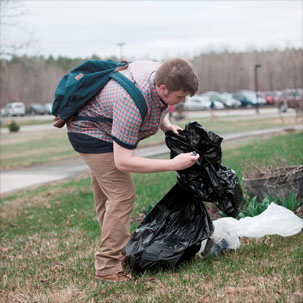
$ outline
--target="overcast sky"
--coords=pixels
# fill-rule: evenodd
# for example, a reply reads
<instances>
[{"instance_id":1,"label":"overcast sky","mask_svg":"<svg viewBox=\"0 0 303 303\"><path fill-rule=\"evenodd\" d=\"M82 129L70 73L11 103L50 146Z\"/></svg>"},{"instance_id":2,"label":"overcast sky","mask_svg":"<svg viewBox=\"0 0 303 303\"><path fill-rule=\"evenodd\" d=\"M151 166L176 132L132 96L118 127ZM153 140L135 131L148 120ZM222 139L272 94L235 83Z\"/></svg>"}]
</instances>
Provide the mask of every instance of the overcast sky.
<instances>
[{"instance_id":1,"label":"overcast sky","mask_svg":"<svg viewBox=\"0 0 303 303\"><path fill-rule=\"evenodd\" d=\"M28 27L33 30L39 42L35 51L42 55L90 57L93 53L103 57L113 55L120 56L121 47L116 44L125 43L122 48L124 59L153 58L162 59L166 57L179 56L189 57L210 50L222 50L226 48L233 50L245 50L250 48L265 49L276 47L282 48L286 46L302 47L303 9L301 0L275 1L266 0L218 1L73 1L35 1L24 1L29 13L26 22Z\"/></svg>"}]
</instances>

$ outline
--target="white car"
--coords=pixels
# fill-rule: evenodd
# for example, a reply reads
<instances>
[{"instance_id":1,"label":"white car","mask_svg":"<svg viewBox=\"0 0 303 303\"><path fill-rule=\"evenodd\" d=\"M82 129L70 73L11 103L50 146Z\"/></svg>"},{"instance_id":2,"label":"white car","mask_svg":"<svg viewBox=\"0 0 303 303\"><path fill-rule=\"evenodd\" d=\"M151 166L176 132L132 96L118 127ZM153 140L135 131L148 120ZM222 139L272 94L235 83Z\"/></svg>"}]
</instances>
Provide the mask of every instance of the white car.
<instances>
[{"instance_id":1,"label":"white car","mask_svg":"<svg viewBox=\"0 0 303 303\"><path fill-rule=\"evenodd\" d=\"M1 110L2 115L5 116L24 116L26 111L25 104L22 102L10 102L12 103L7 103L5 107Z\"/></svg>"},{"instance_id":2,"label":"white car","mask_svg":"<svg viewBox=\"0 0 303 303\"><path fill-rule=\"evenodd\" d=\"M210 106L211 102L210 102L209 98L201 96L195 95L195 96L187 98L184 104L184 110L189 111L202 110L206 110L210 108Z\"/></svg>"},{"instance_id":3,"label":"white car","mask_svg":"<svg viewBox=\"0 0 303 303\"><path fill-rule=\"evenodd\" d=\"M220 110L225 109L225 107L223 103L219 101L213 101L214 103L214 109L216 109Z\"/></svg>"},{"instance_id":4,"label":"white car","mask_svg":"<svg viewBox=\"0 0 303 303\"><path fill-rule=\"evenodd\" d=\"M231 93L223 93L222 96L224 100L224 104L228 107L239 107L241 106L241 102L240 101L233 98Z\"/></svg>"},{"instance_id":5,"label":"white car","mask_svg":"<svg viewBox=\"0 0 303 303\"><path fill-rule=\"evenodd\" d=\"M207 96L209 99L214 101L216 110L217 109L221 109L233 107L237 107L241 106L241 102L232 98L232 94L224 93L222 94L218 92L214 91L208 91L203 94L203 96ZM218 104L219 101L222 105Z\"/></svg>"}]
</instances>

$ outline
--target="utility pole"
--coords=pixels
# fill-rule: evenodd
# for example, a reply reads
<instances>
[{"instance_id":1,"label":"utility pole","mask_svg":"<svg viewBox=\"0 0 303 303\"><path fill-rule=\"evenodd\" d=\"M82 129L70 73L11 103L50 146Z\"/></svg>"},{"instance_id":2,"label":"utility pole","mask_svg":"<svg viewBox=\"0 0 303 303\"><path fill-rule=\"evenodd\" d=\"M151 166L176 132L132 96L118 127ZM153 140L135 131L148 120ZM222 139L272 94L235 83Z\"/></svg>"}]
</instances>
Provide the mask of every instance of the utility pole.
<instances>
[{"instance_id":1,"label":"utility pole","mask_svg":"<svg viewBox=\"0 0 303 303\"><path fill-rule=\"evenodd\" d=\"M116 44L120 47L120 60L123 60L123 47L126 43L125 42L121 42Z\"/></svg>"},{"instance_id":2,"label":"utility pole","mask_svg":"<svg viewBox=\"0 0 303 303\"><path fill-rule=\"evenodd\" d=\"M255 85L256 101L256 113L259 114L259 106L258 97L259 99L258 94L258 68L262 67L261 66L261 64L255 64L254 68L255 80Z\"/></svg>"}]
</instances>

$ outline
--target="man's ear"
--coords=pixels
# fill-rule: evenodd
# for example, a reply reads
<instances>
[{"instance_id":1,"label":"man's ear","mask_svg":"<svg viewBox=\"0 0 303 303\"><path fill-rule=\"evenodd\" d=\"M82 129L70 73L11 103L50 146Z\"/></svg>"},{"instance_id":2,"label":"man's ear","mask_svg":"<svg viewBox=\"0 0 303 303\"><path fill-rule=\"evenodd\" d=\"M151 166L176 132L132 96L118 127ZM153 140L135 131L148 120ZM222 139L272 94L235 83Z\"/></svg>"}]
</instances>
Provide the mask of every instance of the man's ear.
<instances>
[{"instance_id":1,"label":"man's ear","mask_svg":"<svg viewBox=\"0 0 303 303\"><path fill-rule=\"evenodd\" d=\"M167 85L161 84L159 87L159 89L162 95L167 95L168 91L167 87L165 86Z\"/></svg>"}]
</instances>

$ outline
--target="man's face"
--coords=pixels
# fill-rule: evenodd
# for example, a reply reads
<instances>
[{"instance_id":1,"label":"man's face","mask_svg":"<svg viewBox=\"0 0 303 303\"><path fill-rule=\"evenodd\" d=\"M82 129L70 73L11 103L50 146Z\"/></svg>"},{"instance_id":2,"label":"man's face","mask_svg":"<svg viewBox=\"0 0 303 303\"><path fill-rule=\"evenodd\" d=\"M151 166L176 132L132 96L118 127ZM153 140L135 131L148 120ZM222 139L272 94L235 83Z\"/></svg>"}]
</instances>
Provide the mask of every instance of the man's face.
<instances>
[{"instance_id":1,"label":"man's face","mask_svg":"<svg viewBox=\"0 0 303 303\"><path fill-rule=\"evenodd\" d=\"M157 92L162 101L166 103L168 105L175 105L182 102L185 102L185 98L190 94L187 92L182 91L184 90L172 91L174 92L169 92L165 85L160 85L160 87L156 87Z\"/></svg>"}]
</instances>

